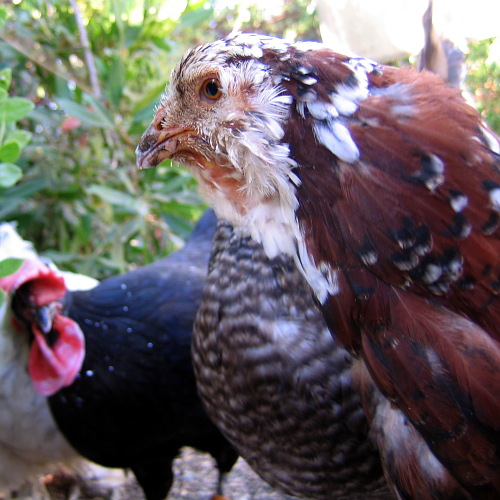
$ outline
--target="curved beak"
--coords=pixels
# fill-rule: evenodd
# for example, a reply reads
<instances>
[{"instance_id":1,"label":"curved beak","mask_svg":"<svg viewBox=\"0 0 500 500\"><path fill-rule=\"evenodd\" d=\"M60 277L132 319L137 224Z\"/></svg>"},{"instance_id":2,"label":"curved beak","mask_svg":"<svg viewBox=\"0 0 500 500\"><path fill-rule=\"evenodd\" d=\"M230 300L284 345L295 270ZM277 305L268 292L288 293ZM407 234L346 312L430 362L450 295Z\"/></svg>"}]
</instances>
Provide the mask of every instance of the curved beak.
<instances>
[{"instance_id":1,"label":"curved beak","mask_svg":"<svg viewBox=\"0 0 500 500\"><path fill-rule=\"evenodd\" d=\"M179 127L175 127L164 129L155 120L143 134L139 143L136 149L136 161L138 169L146 169L156 166L164 160L172 157L177 152L179 145L179 140L187 135L190 131L184 128Z\"/></svg>"},{"instance_id":2,"label":"curved beak","mask_svg":"<svg viewBox=\"0 0 500 500\"><path fill-rule=\"evenodd\" d=\"M28 326L36 325L40 332L47 336L52 332L54 317L59 313L62 306L61 302L57 300L45 303L44 301L40 302L40 294L36 289L36 283L29 281L19 287L14 293L12 299L12 309L17 318L23 323Z\"/></svg>"},{"instance_id":3,"label":"curved beak","mask_svg":"<svg viewBox=\"0 0 500 500\"><path fill-rule=\"evenodd\" d=\"M55 303L52 303L47 305L32 309L32 316L33 321L37 324L40 330L43 334L48 335L52 330L54 317L58 314L60 309L59 305Z\"/></svg>"}]
</instances>

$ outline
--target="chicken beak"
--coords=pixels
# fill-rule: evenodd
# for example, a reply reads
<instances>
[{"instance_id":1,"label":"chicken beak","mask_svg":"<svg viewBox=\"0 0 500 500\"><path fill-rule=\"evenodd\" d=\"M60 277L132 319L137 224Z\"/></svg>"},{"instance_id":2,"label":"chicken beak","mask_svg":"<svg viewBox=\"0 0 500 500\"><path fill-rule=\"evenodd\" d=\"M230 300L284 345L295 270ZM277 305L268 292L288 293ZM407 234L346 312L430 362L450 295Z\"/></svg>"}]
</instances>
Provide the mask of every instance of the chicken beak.
<instances>
[{"instance_id":1,"label":"chicken beak","mask_svg":"<svg viewBox=\"0 0 500 500\"><path fill-rule=\"evenodd\" d=\"M53 320L55 316L59 311L60 305L59 301L48 302L47 304L37 304L35 298L37 292L33 292L33 282L28 281L17 289L13 295L12 300L12 308L17 318L23 323L27 325L35 324L44 335L48 335L51 331L53 326Z\"/></svg>"},{"instance_id":2,"label":"chicken beak","mask_svg":"<svg viewBox=\"0 0 500 500\"><path fill-rule=\"evenodd\" d=\"M142 136L140 141L136 149L136 161L138 169L146 169L156 166L164 160L170 158L178 151L180 138L186 135L187 130L180 127L175 127L164 129L155 121L149 127Z\"/></svg>"},{"instance_id":3,"label":"chicken beak","mask_svg":"<svg viewBox=\"0 0 500 500\"><path fill-rule=\"evenodd\" d=\"M56 304L52 303L47 305L32 309L33 320L38 326L41 332L45 335L49 334L52 330L54 316L59 312Z\"/></svg>"}]
</instances>

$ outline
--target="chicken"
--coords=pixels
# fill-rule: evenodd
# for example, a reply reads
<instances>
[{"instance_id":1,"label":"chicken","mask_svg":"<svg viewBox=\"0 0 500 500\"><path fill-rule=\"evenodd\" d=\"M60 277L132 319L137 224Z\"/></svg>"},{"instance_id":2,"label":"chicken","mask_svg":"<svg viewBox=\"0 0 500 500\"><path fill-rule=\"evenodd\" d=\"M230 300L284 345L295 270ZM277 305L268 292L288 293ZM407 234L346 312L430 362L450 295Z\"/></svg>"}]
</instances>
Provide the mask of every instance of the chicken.
<instances>
[{"instance_id":1,"label":"chicken","mask_svg":"<svg viewBox=\"0 0 500 500\"><path fill-rule=\"evenodd\" d=\"M60 463L76 467L80 465L80 457L67 441L59 430L51 414L46 398L36 391L27 367L33 368L33 355L39 347L38 342L34 342L31 347L28 335L22 335L15 323L11 308L12 296L9 292L0 310L0 490L6 493L28 481L33 480L46 473L55 471ZM21 239L11 224L4 223L0 225L0 261L9 257L39 259L30 244ZM41 264L37 266L26 266L21 270L31 273L32 277L38 276L42 282L51 272ZM8 292L12 290L14 276L0 277L0 288ZM56 281L56 287L62 283Z\"/></svg>"},{"instance_id":2,"label":"chicken","mask_svg":"<svg viewBox=\"0 0 500 500\"><path fill-rule=\"evenodd\" d=\"M48 326L45 335L48 339L65 338L68 321L79 326L85 339L85 355L81 367L67 384L47 387L50 409L59 429L75 449L87 459L108 467L130 468L134 473L148 500L158 500L166 497L173 481L172 464L182 446L191 446L213 454L221 473L229 471L237 458L236 452L206 415L197 394L190 353L192 325L201 297L216 219L211 211L201 220L184 248L150 265L104 280L90 290L68 292L55 303L43 304L42 308L36 307L37 292L29 282L18 289L14 305L19 317L31 324L41 317Z\"/></svg>"},{"instance_id":3,"label":"chicken","mask_svg":"<svg viewBox=\"0 0 500 500\"><path fill-rule=\"evenodd\" d=\"M226 38L189 50L172 73L169 92L137 147L138 168L151 167L169 157L188 167L200 183L200 190L219 215L264 246L267 256L289 255L310 285L332 333L356 358L359 387L372 434L380 450L387 479L398 498L498 498L500 494L500 203L500 142L456 88L450 88L436 75L405 68L386 67L365 59L345 57L316 42L290 42L261 35L234 33Z\"/></svg>"},{"instance_id":4,"label":"chicken","mask_svg":"<svg viewBox=\"0 0 500 500\"><path fill-rule=\"evenodd\" d=\"M353 389L353 359L346 350L333 340L315 304L307 284L296 268L291 257L279 256L271 260L267 258L261 245L234 233L228 222L220 221L216 231L207 280L193 330L193 358L200 396L210 416L237 449L239 453L266 482L283 492L303 498L329 499L334 498L388 498L389 494L383 475L378 451L368 436L368 428L358 393Z\"/></svg>"}]
</instances>

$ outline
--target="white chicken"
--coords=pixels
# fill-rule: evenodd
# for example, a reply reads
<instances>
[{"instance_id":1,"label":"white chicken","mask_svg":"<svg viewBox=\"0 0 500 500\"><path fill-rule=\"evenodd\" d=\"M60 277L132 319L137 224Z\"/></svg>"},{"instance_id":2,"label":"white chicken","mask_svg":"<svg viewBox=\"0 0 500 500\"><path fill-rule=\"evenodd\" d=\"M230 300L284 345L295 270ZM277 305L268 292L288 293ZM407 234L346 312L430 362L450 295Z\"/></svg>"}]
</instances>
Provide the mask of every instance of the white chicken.
<instances>
[{"instance_id":1,"label":"white chicken","mask_svg":"<svg viewBox=\"0 0 500 500\"><path fill-rule=\"evenodd\" d=\"M30 347L30 340L24 330L17 328L13 318L9 292L6 299L0 307L0 491L8 491L31 479L54 470L61 464L77 466L81 459L59 431L51 415L46 398L36 391L28 370L28 363ZM31 244L21 239L12 224L4 223L0 225L0 261L9 257L28 259L39 259Z\"/></svg>"}]
</instances>

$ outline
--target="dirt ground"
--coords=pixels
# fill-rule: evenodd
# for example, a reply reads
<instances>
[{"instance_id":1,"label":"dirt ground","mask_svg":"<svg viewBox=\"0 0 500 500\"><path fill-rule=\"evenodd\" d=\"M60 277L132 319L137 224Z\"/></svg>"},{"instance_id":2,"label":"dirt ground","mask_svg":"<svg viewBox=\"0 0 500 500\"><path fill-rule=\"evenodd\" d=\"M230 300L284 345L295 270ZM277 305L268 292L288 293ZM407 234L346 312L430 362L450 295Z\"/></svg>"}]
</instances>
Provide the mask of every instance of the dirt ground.
<instances>
[{"instance_id":1,"label":"dirt ground","mask_svg":"<svg viewBox=\"0 0 500 500\"><path fill-rule=\"evenodd\" d=\"M168 500L180 499L199 500L209 499L217 491L218 472L213 459L208 455L199 453L189 448L185 448L180 458L174 464L174 471L176 479ZM222 481L222 494L230 500L249 500L253 499L268 500L291 500L295 498L276 492L256 475L241 457L231 471Z\"/></svg>"},{"instance_id":2,"label":"dirt ground","mask_svg":"<svg viewBox=\"0 0 500 500\"><path fill-rule=\"evenodd\" d=\"M28 484L13 495L0 495L0 499L37 500L144 500L144 496L133 475L117 469L108 469L92 465L85 473L83 481L75 482L73 476L46 476L37 482ZM183 448L181 454L174 462L175 480L167 500L210 500L217 493L218 471L211 456L196 451L190 448ZM286 496L275 491L260 479L243 460L239 459L231 471L222 481L222 494L230 500L294 500L295 497Z\"/></svg>"}]
</instances>

